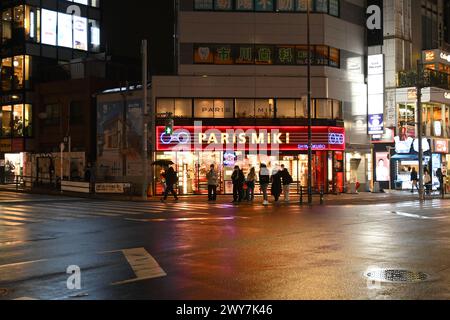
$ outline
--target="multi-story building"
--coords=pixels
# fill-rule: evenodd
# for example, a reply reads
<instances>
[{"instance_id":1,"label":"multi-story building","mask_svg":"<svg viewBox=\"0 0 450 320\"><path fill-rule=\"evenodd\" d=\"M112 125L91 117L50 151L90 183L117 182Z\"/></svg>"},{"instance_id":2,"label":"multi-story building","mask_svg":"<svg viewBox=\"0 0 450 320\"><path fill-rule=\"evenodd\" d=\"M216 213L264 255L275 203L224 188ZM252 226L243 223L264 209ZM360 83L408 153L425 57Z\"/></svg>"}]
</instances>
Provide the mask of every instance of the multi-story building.
<instances>
[{"instance_id":1,"label":"multi-story building","mask_svg":"<svg viewBox=\"0 0 450 320\"><path fill-rule=\"evenodd\" d=\"M369 55L383 54L384 58L384 84L385 88L384 135L373 136L375 169L375 180L380 182L383 188L411 189L410 170L419 166L418 147L418 134L421 129L424 136L425 166L432 174L434 188L440 187L435 171L440 168L445 169L449 160L448 149L450 134L450 89L449 85L450 59L448 36L448 1L438 0L385 0L384 5L384 40L382 46L369 47ZM423 86L421 101L422 123L418 123L417 84ZM420 77L416 76L419 69Z\"/></svg>"},{"instance_id":2,"label":"multi-story building","mask_svg":"<svg viewBox=\"0 0 450 320\"><path fill-rule=\"evenodd\" d=\"M15 167L13 174L20 174L19 169L24 167L20 153L28 151L36 151L34 125L39 112L35 108L36 97L33 93L35 86L41 82L66 78L75 72L79 74L80 70L71 70L68 64L65 71L63 64L72 60L82 61L89 57L98 54L102 49L101 34L101 12L99 0L75 0L71 1L53 0L5 0L0 3L1 22L0 26L1 38L0 61L1 65L0 82L0 116L1 120L0 145L0 161L2 174L7 163L7 171Z\"/></svg>"},{"instance_id":3,"label":"multi-story building","mask_svg":"<svg viewBox=\"0 0 450 320\"><path fill-rule=\"evenodd\" d=\"M297 192L301 186L307 186L308 166L307 111L307 67L308 57L306 0L179 0L177 13L177 75L152 77L152 95L158 119L155 131L157 159L171 161L176 165L179 176L179 192L186 194L204 193L206 186L206 172L211 164L215 164L220 173L220 192L231 193L231 175L234 165L239 165L247 173L252 166L258 171L262 162L275 169L284 164L295 180L293 192ZM347 182L359 182L365 187L371 179L371 162L369 137L367 133L367 91L364 62L366 55L363 0L312 0L311 5L311 84L313 129L313 188L333 192L342 192ZM165 117L169 112L174 118L174 134L165 133ZM203 127L199 128L199 120Z\"/></svg>"}]
</instances>

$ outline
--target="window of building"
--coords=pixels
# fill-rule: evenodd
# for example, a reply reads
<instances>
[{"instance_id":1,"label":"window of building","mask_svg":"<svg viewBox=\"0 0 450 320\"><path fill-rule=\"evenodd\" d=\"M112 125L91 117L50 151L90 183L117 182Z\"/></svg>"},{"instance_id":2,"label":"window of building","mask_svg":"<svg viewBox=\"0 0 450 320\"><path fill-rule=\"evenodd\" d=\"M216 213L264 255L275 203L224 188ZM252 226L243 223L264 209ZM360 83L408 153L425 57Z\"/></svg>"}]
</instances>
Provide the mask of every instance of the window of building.
<instances>
[{"instance_id":1,"label":"window of building","mask_svg":"<svg viewBox=\"0 0 450 320\"><path fill-rule=\"evenodd\" d=\"M273 11L274 9L274 0L256 0L255 3L255 10L257 11L264 12Z\"/></svg>"},{"instance_id":2,"label":"window of building","mask_svg":"<svg viewBox=\"0 0 450 320\"><path fill-rule=\"evenodd\" d=\"M215 100L214 101L214 118L234 118L234 111L233 100L231 99L217 99Z\"/></svg>"},{"instance_id":3,"label":"window of building","mask_svg":"<svg viewBox=\"0 0 450 320\"><path fill-rule=\"evenodd\" d=\"M4 44L8 44L8 43L12 38L12 10L10 9L6 9L2 11L2 24L1 28L2 34L2 43Z\"/></svg>"},{"instance_id":4,"label":"window of building","mask_svg":"<svg viewBox=\"0 0 450 320\"><path fill-rule=\"evenodd\" d=\"M231 0L214 0L214 9L217 11L231 11L233 8L233 1Z\"/></svg>"},{"instance_id":5,"label":"window of building","mask_svg":"<svg viewBox=\"0 0 450 320\"><path fill-rule=\"evenodd\" d=\"M1 131L1 136L4 137L10 137L12 132L11 128L12 118L12 106L2 106L1 109L1 122L2 126Z\"/></svg>"},{"instance_id":6,"label":"window of building","mask_svg":"<svg viewBox=\"0 0 450 320\"><path fill-rule=\"evenodd\" d=\"M194 102L194 117L197 118L214 118L214 100L212 99L195 99Z\"/></svg>"},{"instance_id":7,"label":"window of building","mask_svg":"<svg viewBox=\"0 0 450 320\"><path fill-rule=\"evenodd\" d=\"M236 4L235 5L236 10L239 11L254 11L255 6L254 1L255 0L235 0Z\"/></svg>"},{"instance_id":8,"label":"window of building","mask_svg":"<svg viewBox=\"0 0 450 320\"><path fill-rule=\"evenodd\" d=\"M333 117L332 113L333 111L333 104L331 100L323 99L317 99L315 100L316 112L316 118L319 119L332 119Z\"/></svg>"},{"instance_id":9,"label":"window of building","mask_svg":"<svg viewBox=\"0 0 450 320\"><path fill-rule=\"evenodd\" d=\"M295 11L295 0L277 0L276 9L279 12L290 12Z\"/></svg>"},{"instance_id":10,"label":"window of building","mask_svg":"<svg viewBox=\"0 0 450 320\"><path fill-rule=\"evenodd\" d=\"M266 119L273 118L274 116L274 100L272 99L256 99L255 102L255 117L258 118L262 118Z\"/></svg>"},{"instance_id":11,"label":"window of building","mask_svg":"<svg viewBox=\"0 0 450 320\"><path fill-rule=\"evenodd\" d=\"M255 116L255 103L254 99L236 99L235 104L235 108L236 118L254 118Z\"/></svg>"},{"instance_id":12,"label":"window of building","mask_svg":"<svg viewBox=\"0 0 450 320\"><path fill-rule=\"evenodd\" d=\"M32 137L33 135L33 123L32 121L33 117L32 110L32 106L29 104L25 104L24 107L24 119L25 123L24 130L24 136L27 137Z\"/></svg>"},{"instance_id":13,"label":"window of building","mask_svg":"<svg viewBox=\"0 0 450 320\"><path fill-rule=\"evenodd\" d=\"M45 124L54 126L56 125L60 125L61 117L61 106L58 104L51 104L45 106L45 111L46 115Z\"/></svg>"},{"instance_id":14,"label":"window of building","mask_svg":"<svg viewBox=\"0 0 450 320\"><path fill-rule=\"evenodd\" d=\"M194 5L195 10L213 10L213 0L195 0Z\"/></svg>"},{"instance_id":15,"label":"window of building","mask_svg":"<svg viewBox=\"0 0 450 320\"><path fill-rule=\"evenodd\" d=\"M174 117L181 118L191 118L192 116L192 100L190 99L175 99L175 110Z\"/></svg>"},{"instance_id":16,"label":"window of building","mask_svg":"<svg viewBox=\"0 0 450 320\"><path fill-rule=\"evenodd\" d=\"M24 135L24 106L21 104L17 105L14 105L13 108L14 108L13 115L13 136L16 137L23 137Z\"/></svg>"},{"instance_id":17,"label":"window of building","mask_svg":"<svg viewBox=\"0 0 450 320\"><path fill-rule=\"evenodd\" d=\"M302 12L307 12L308 6L307 0L296 0L296 10ZM314 10L314 5L313 0L309 0L309 7L311 12L315 11Z\"/></svg>"},{"instance_id":18,"label":"window of building","mask_svg":"<svg viewBox=\"0 0 450 320\"><path fill-rule=\"evenodd\" d=\"M277 117L278 118L296 118L296 110L295 105L296 101L293 99L278 99L276 103Z\"/></svg>"},{"instance_id":19,"label":"window of building","mask_svg":"<svg viewBox=\"0 0 450 320\"><path fill-rule=\"evenodd\" d=\"M329 61L329 65L332 67L340 68L340 50L335 48L331 48L330 46Z\"/></svg>"},{"instance_id":20,"label":"window of building","mask_svg":"<svg viewBox=\"0 0 450 320\"><path fill-rule=\"evenodd\" d=\"M315 11L319 13L327 13L328 11L328 0L315 0Z\"/></svg>"},{"instance_id":21,"label":"window of building","mask_svg":"<svg viewBox=\"0 0 450 320\"><path fill-rule=\"evenodd\" d=\"M340 15L340 5L339 0L329 0L329 14L333 16L339 17Z\"/></svg>"},{"instance_id":22,"label":"window of building","mask_svg":"<svg viewBox=\"0 0 450 320\"><path fill-rule=\"evenodd\" d=\"M1 83L2 89L3 91L7 91L12 90L13 70L13 59L11 58L4 58L2 59L1 68Z\"/></svg>"},{"instance_id":23,"label":"window of building","mask_svg":"<svg viewBox=\"0 0 450 320\"><path fill-rule=\"evenodd\" d=\"M70 124L73 125L80 125L84 124L84 120L83 103L80 101L72 101L69 106L70 110Z\"/></svg>"},{"instance_id":24,"label":"window of building","mask_svg":"<svg viewBox=\"0 0 450 320\"><path fill-rule=\"evenodd\" d=\"M315 60L315 64L320 65L328 65L329 63L329 47L327 46L321 46L317 45L319 46L315 46Z\"/></svg>"},{"instance_id":25,"label":"window of building","mask_svg":"<svg viewBox=\"0 0 450 320\"><path fill-rule=\"evenodd\" d=\"M336 120L343 120L342 104L340 101L334 100L333 101L333 118Z\"/></svg>"},{"instance_id":26,"label":"window of building","mask_svg":"<svg viewBox=\"0 0 450 320\"><path fill-rule=\"evenodd\" d=\"M25 60L24 56L16 56L13 58L14 74L14 88L17 89L23 89L24 87L25 66Z\"/></svg>"}]
</instances>

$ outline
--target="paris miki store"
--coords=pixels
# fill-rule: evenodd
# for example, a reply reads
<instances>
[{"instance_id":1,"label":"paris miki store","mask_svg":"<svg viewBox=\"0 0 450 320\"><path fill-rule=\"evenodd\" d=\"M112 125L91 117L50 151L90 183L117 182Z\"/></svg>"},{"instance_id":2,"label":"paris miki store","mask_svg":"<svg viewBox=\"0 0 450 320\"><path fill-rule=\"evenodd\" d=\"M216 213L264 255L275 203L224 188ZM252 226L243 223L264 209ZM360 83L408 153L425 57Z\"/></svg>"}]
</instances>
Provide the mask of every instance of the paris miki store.
<instances>
[{"instance_id":1,"label":"paris miki store","mask_svg":"<svg viewBox=\"0 0 450 320\"><path fill-rule=\"evenodd\" d=\"M156 159L172 161L179 177L178 188L179 194L203 194L207 192L207 183L206 174L213 163L219 174L219 193L224 194L232 193L231 175L235 166L239 166L246 176L253 167L259 172L261 164L266 164L270 171L277 169L284 165L292 175L294 181L291 192L295 193L300 192L300 187L306 187L308 174L308 130L306 118L298 119L294 121L286 119L273 119L272 121L262 118L249 121L241 118L216 118L202 117L198 114L197 119L176 117L172 135L166 134L164 112L170 112L175 115L180 114L183 104L187 105L185 109L202 110L201 105L210 104L223 105L229 103L230 113L234 113L244 105L249 109L257 110L254 105L265 105L270 113L275 104L297 103L302 104L301 100L284 101L272 99L157 99L158 113L161 117L157 118L156 135ZM344 163L346 140L343 121L328 119L314 119L315 124L312 128L313 170L313 184L316 191L333 192L343 192L345 176ZM161 194L163 186L161 179L162 167L155 167L155 191ZM224 108L216 107L203 112L223 112ZM340 104L335 103L336 117L341 113ZM328 101L323 105L333 108L333 101ZM314 101L313 105L318 105L323 102ZM174 110L170 109L173 104Z\"/></svg>"}]
</instances>

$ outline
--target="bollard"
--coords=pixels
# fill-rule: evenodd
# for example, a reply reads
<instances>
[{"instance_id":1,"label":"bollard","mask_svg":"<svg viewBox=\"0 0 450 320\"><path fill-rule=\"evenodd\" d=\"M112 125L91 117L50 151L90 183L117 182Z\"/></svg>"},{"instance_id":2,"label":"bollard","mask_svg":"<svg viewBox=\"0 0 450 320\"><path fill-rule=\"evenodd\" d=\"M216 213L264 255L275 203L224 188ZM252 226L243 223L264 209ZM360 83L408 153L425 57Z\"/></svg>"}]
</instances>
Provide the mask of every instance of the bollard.
<instances>
[{"instance_id":1,"label":"bollard","mask_svg":"<svg viewBox=\"0 0 450 320\"><path fill-rule=\"evenodd\" d=\"M322 186L320 193L320 205L323 205L324 203L324 190Z\"/></svg>"},{"instance_id":2,"label":"bollard","mask_svg":"<svg viewBox=\"0 0 450 320\"><path fill-rule=\"evenodd\" d=\"M303 187L300 187L300 205L303 205Z\"/></svg>"}]
</instances>

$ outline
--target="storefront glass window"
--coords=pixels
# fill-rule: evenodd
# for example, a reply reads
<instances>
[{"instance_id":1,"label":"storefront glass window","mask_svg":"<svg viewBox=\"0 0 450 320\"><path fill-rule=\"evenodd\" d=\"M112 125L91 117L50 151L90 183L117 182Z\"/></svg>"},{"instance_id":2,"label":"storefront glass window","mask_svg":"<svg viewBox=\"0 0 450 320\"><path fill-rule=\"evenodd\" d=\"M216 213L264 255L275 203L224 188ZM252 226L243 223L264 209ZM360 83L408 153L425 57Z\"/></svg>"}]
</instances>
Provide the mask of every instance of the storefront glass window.
<instances>
[{"instance_id":1,"label":"storefront glass window","mask_svg":"<svg viewBox=\"0 0 450 320\"><path fill-rule=\"evenodd\" d=\"M236 104L235 102L236 110L236 118L254 118L255 116L255 104L253 99L236 99Z\"/></svg>"},{"instance_id":2,"label":"storefront glass window","mask_svg":"<svg viewBox=\"0 0 450 320\"><path fill-rule=\"evenodd\" d=\"M295 106L295 102L297 102L293 99L278 99L277 102L277 118L294 118L296 117Z\"/></svg>"},{"instance_id":3,"label":"storefront glass window","mask_svg":"<svg viewBox=\"0 0 450 320\"><path fill-rule=\"evenodd\" d=\"M305 12L307 11L307 7L308 3L307 2L308 0L296 0L296 10L301 12ZM314 0L309 0L309 7L311 12L314 10L313 1Z\"/></svg>"},{"instance_id":4,"label":"storefront glass window","mask_svg":"<svg viewBox=\"0 0 450 320\"><path fill-rule=\"evenodd\" d=\"M218 11L229 11L233 9L233 4L232 0L214 0L214 9Z\"/></svg>"},{"instance_id":5,"label":"storefront glass window","mask_svg":"<svg viewBox=\"0 0 450 320\"><path fill-rule=\"evenodd\" d=\"M11 136L11 132L12 112L12 106L2 106L1 109L1 121L2 125L1 136L4 137L9 137Z\"/></svg>"},{"instance_id":6,"label":"storefront glass window","mask_svg":"<svg viewBox=\"0 0 450 320\"><path fill-rule=\"evenodd\" d=\"M340 15L339 0L329 0L329 13L330 15L338 17Z\"/></svg>"},{"instance_id":7,"label":"storefront glass window","mask_svg":"<svg viewBox=\"0 0 450 320\"><path fill-rule=\"evenodd\" d=\"M236 0L236 6L235 6L237 11L253 11L254 9L254 0Z\"/></svg>"},{"instance_id":8,"label":"storefront glass window","mask_svg":"<svg viewBox=\"0 0 450 320\"><path fill-rule=\"evenodd\" d=\"M256 0L255 3L255 7L256 11L260 11L264 12L269 11L273 11L274 7L274 0L266 0L260 1L262 0Z\"/></svg>"},{"instance_id":9,"label":"storefront glass window","mask_svg":"<svg viewBox=\"0 0 450 320\"><path fill-rule=\"evenodd\" d=\"M13 59L11 58L4 58L3 60L2 58L1 73L1 77L2 89L3 91L7 91L12 89L13 69Z\"/></svg>"}]
</instances>

